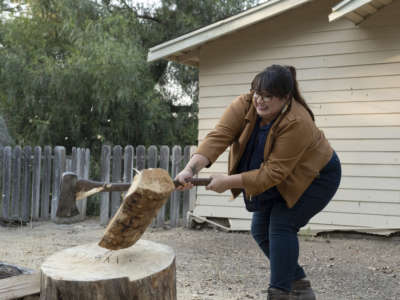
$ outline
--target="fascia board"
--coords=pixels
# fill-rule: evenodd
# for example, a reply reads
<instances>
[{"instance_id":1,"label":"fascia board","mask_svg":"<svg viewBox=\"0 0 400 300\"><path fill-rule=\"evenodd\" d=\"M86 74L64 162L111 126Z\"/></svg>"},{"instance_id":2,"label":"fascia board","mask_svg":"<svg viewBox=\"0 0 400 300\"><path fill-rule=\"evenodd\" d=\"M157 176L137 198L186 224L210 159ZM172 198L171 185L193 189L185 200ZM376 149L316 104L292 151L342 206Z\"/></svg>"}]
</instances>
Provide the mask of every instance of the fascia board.
<instances>
[{"instance_id":1,"label":"fascia board","mask_svg":"<svg viewBox=\"0 0 400 300\"><path fill-rule=\"evenodd\" d=\"M332 12L329 16L329 22L332 22L346 15L363 6L372 2L374 1L372 0L346 0L339 3L339 4L332 8Z\"/></svg>"},{"instance_id":2,"label":"fascia board","mask_svg":"<svg viewBox=\"0 0 400 300\"><path fill-rule=\"evenodd\" d=\"M151 48L149 50L147 61L150 62L163 58L165 58L175 53L177 53L197 47L205 43L218 38L222 36L239 30L256 23L267 19L282 13L288 10L295 8L313 0L272 0L234 16L210 25L172 40L166 42Z\"/></svg>"}]
</instances>

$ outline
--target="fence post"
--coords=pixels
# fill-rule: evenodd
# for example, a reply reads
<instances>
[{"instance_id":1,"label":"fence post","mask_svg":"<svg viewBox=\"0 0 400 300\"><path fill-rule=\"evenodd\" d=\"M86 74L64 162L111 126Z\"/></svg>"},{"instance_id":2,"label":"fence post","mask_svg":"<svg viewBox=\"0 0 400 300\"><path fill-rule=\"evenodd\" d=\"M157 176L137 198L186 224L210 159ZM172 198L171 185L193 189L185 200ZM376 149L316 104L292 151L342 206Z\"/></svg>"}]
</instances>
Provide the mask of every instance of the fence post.
<instances>
[{"instance_id":1,"label":"fence post","mask_svg":"<svg viewBox=\"0 0 400 300\"><path fill-rule=\"evenodd\" d=\"M22 150L20 146L16 146L13 150L12 161L12 193L11 212L12 218L17 218L17 220L20 216L20 208L21 182L21 158Z\"/></svg>"},{"instance_id":2,"label":"fence post","mask_svg":"<svg viewBox=\"0 0 400 300\"><path fill-rule=\"evenodd\" d=\"M110 167L111 147L108 145L104 145L102 146L101 157L101 181L104 182L109 182L110 180ZM110 215L110 201L109 192L102 192L100 196L101 201L100 206L100 224L104 226L105 224L106 226L109 221Z\"/></svg>"},{"instance_id":3,"label":"fence post","mask_svg":"<svg viewBox=\"0 0 400 300\"><path fill-rule=\"evenodd\" d=\"M170 152L170 150L168 146L161 146L160 153L160 168L164 169L168 172L169 172ZM165 221L165 213L167 204L170 202L171 197L169 197L168 201L163 205L158 213L156 220L156 227L160 227L164 225Z\"/></svg>"},{"instance_id":4,"label":"fence post","mask_svg":"<svg viewBox=\"0 0 400 300\"><path fill-rule=\"evenodd\" d=\"M23 169L22 184L21 215L21 219L24 221L28 221L30 216L30 211L31 203L30 205L31 195L30 191L31 183L31 155L32 149L30 146L26 146L23 150L23 161L22 165Z\"/></svg>"},{"instance_id":5,"label":"fence post","mask_svg":"<svg viewBox=\"0 0 400 300\"><path fill-rule=\"evenodd\" d=\"M52 221L56 216L57 211L60 192L61 175L65 170L65 148L61 146L56 146L55 149L54 154L54 158L53 171L54 171L52 191L51 214Z\"/></svg>"},{"instance_id":6,"label":"fence post","mask_svg":"<svg viewBox=\"0 0 400 300\"><path fill-rule=\"evenodd\" d=\"M124 154L124 169L123 182L130 183L132 182L133 176L133 166L134 154L134 150L133 146L129 145L125 147Z\"/></svg>"},{"instance_id":7,"label":"fence post","mask_svg":"<svg viewBox=\"0 0 400 300\"><path fill-rule=\"evenodd\" d=\"M32 186L32 191L31 212L31 217L36 220L39 219L40 201L40 193L41 165L41 149L38 145L34 149L33 167Z\"/></svg>"},{"instance_id":8,"label":"fence post","mask_svg":"<svg viewBox=\"0 0 400 300\"><path fill-rule=\"evenodd\" d=\"M12 151L10 146L6 146L4 149L3 166L3 189L2 210L2 214L4 219L9 219L10 216L9 212L10 208L11 190L11 169L12 155Z\"/></svg>"},{"instance_id":9,"label":"fence post","mask_svg":"<svg viewBox=\"0 0 400 300\"><path fill-rule=\"evenodd\" d=\"M178 226L179 222L180 214L180 201L182 193L181 191L175 190L172 194L170 205L170 223L172 227L174 227ZM176 178L175 177L180 171L181 167L182 151L180 146L174 146L172 150L172 155L171 174L172 178Z\"/></svg>"},{"instance_id":10,"label":"fence post","mask_svg":"<svg viewBox=\"0 0 400 300\"><path fill-rule=\"evenodd\" d=\"M117 183L121 182L122 162L122 147L118 145L114 146L113 150L112 161L112 181L113 183ZM119 192L112 192L111 195L111 217L113 217L119 208L121 204L121 193Z\"/></svg>"},{"instance_id":11,"label":"fence post","mask_svg":"<svg viewBox=\"0 0 400 300\"><path fill-rule=\"evenodd\" d=\"M41 201L41 218L47 220L45 219L49 219L50 207L50 196L51 178L52 162L51 158L52 152L52 148L49 146L45 146L44 151L43 174L42 188Z\"/></svg>"}]
</instances>

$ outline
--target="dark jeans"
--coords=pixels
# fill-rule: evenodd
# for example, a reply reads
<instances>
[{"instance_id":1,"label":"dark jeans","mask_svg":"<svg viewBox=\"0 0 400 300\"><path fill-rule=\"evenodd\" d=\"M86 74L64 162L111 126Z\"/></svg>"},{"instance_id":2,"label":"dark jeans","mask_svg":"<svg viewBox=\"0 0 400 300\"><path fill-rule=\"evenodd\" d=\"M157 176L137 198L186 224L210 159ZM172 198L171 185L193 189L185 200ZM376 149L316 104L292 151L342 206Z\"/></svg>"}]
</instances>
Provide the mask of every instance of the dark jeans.
<instances>
[{"instance_id":1,"label":"dark jeans","mask_svg":"<svg viewBox=\"0 0 400 300\"><path fill-rule=\"evenodd\" d=\"M251 227L251 233L253 237L270 261L271 276L270 277L270 286L284 290L290 291L292 281L306 277L304 270L298 263L299 251L299 244L297 234L300 228L307 224L309 220L326 206L335 194L339 185L341 176L341 169L340 162L335 152L328 164L321 170L319 175L299 199L295 206L289 209L284 200L275 187L266 192L272 196L264 201L263 210L254 212Z\"/></svg>"}]
</instances>

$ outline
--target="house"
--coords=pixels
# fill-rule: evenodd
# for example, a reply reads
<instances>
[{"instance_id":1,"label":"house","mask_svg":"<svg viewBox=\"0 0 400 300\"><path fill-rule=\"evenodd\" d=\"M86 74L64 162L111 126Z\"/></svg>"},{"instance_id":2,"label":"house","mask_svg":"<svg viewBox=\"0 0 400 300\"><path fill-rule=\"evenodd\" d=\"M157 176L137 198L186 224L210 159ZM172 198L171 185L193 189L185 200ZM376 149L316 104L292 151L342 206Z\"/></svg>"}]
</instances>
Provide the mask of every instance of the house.
<instances>
[{"instance_id":1,"label":"house","mask_svg":"<svg viewBox=\"0 0 400 300\"><path fill-rule=\"evenodd\" d=\"M339 190L330 204L307 225L309 230L354 229L370 231L380 231L400 228L400 1L384 0L272 0L239 14L151 48L148 55L148 60L166 59L198 67L200 88L199 107L199 142L214 127L225 108L236 96L248 92L251 79L265 67L274 63L292 65L297 68L299 84L303 95L316 115L316 123L323 130L342 161L343 175ZM249 230L251 214L245 210L242 197L230 202L230 193L216 194L199 187L193 214L207 218L226 218L232 230ZM206 176L210 173L227 172L227 151L210 169L206 169L202 176Z\"/></svg>"}]
</instances>

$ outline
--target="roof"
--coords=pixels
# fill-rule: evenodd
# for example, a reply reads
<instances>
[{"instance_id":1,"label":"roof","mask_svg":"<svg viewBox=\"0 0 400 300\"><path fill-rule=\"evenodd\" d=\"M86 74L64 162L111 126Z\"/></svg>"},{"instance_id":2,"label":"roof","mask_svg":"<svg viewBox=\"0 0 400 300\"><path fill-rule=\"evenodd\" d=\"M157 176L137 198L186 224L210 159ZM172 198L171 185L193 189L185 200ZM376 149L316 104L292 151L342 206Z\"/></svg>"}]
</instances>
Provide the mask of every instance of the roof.
<instances>
[{"instance_id":1,"label":"roof","mask_svg":"<svg viewBox=\"0 0 400 300\"><path fill-rule=\"evenodd\" d=\"M262 4L238 14L184 35L156 46L149 49L148 57L148 61L151 62L162 58L196 66L198 62L198 56L195 50L200 46L205 43L249 26L256 23L267 19L304 4L313 0L270 0Z\"/></svg>"},{"instance_id":2,"label":"roof","mask_svg":"<svg viewBox=\"0 0 400 300\"><path fill-rule=\"evenodd\" d=\"M165 59L178 62L189 65L198 66L199 58L199 50L201 45L247 27L264 20L268 19L305 4L314 0L270 0L262 4L238 14L176 38L153 47L149 49L147 61L150 62L160 59ZM393 0L344 0L332 8L332 12L329 16L329 21L331 22L344 17L350 20L356 24L360 23L383 7L393 2Z\"/></svg>"},{"instance_id":3,"label":"roof","mask_svg":"<svg viewBox=\"0 0 400 300\"><path fill-rule=\"evenodd\" d=\"M356 24L362 23L365 19L374 14L380 9L393 2L393 0L344 0L332 8L332 12L329 16L329 21L331 22L344 17Z\"/></svg>"}]
</instances>

